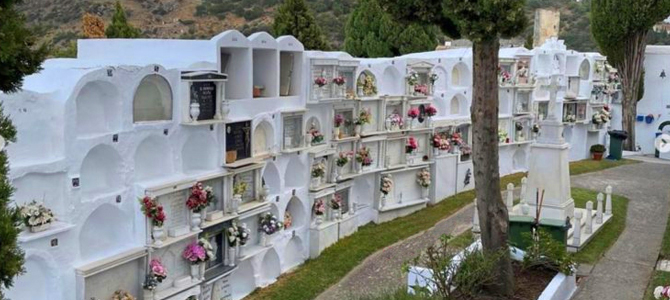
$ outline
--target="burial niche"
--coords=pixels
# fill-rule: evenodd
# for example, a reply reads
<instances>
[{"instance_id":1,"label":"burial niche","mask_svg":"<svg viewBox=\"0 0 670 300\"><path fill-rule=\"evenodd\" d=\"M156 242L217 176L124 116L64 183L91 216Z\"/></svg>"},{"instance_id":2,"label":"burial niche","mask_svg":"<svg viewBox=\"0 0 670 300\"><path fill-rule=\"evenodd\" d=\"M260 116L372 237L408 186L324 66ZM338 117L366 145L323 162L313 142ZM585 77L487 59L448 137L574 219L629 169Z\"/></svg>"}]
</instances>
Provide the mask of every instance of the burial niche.
<instances>
[{"instance_id":1,"label":"burial niche","mask_svg":"<svg viewBox=\"0 0 670 300\"><path fill-rule=\"evenodd\" d=\"M173 100L171 87L166 79L159 75L151 74L142 79L134 95L133 108L133 123L142 122L168 120L172 120L172 112Z\"/></svg>"},{"instance_id":2,"label":"burial niche","mask_svg":"<svg viewBox=\"0 0 670 300\"><path fill-rule=\"evenodd\" d=\"M112 83L101 81L87 82L78 93L76 99L76 119L77 135L82 136L101 134L118 131L120 128L120 122L121 104L117 88Z\"/></svg>"},{"instance_id":3,"label":"burial niche","mask_svg":"<svg viewBox=\"0 0 670 300\"><path fill-rule=\"evenodd\" d=\"M89 152L83 160L80 171L80 184L81 188L84 193L102 193L119 189L122 185L122 181L120 173L122 160L119 154L111 147L107 145L98 145L89 151Z\"/></svg>"}]
</instances>

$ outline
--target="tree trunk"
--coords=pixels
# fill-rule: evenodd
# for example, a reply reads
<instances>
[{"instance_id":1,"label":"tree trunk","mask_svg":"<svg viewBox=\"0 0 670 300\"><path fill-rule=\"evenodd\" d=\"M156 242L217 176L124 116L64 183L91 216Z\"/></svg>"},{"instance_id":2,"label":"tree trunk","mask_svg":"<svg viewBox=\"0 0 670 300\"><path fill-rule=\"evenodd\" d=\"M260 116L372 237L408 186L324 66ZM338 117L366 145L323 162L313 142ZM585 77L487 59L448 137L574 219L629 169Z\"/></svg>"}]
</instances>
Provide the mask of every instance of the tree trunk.
<instances>
[{"instance_id":1,"label":"tree trunk","mask_svg":"<svg viewBox=\"0 0 670 300\"><path fill-rule=\"evenodd\" d=\"M499 110L498 83L498 68L499 40L475 42L473 46L473 62L474 68L473 77L473 98L471 110L473 137L473 157L475 186L481 231L481 239L484 250L489 253L508 250L508 211L502 199L500 187L498 135L498 114ZM500 261L497 270L497 285L489 288L497 295L512 295L514 287L513 273L509 255L504 255Z\"/></svg>"},{"instance_id":2,"label":"tree trunk","mask_svg":"<svg viewBox=\"0 0 670 300\"><path fill-rule=\"evenodd\" d=\"M622 109L622 129L628 132L628 138L624 142L624 150L636 151L635 130L636 118L637 112L636 108L638 100L638 93L640 86L640 81L643 80L642 75L646 43L647 31L640 31L625 39L623 59L619 63L615 64L620 76L623 90Z\"/></svg>"}]
</instances>

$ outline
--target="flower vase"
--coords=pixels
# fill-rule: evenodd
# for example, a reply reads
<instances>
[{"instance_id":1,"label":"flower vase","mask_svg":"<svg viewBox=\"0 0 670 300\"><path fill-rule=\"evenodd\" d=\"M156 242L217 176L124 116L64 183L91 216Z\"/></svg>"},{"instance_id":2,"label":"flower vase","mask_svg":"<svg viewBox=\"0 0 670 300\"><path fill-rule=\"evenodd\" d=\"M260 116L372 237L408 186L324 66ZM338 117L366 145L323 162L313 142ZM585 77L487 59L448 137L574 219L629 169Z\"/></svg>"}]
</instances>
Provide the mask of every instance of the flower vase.
<instances>
[{"instance_id":1,"label":"flower vase","mask_svg":"<svg viewBox=\"0 0 670 300\"><path fill-rule=\"evenodd\" d=\"M206 264L204 263L200 263L199 266L199 275L200 275L199 279L203 281L204 281L205 277Z\"/></svg>"},{"instance_id":2,"label":"flower vase","mask_svg":"<svg viewBox=\"0 0 670 300\"><path fill-rule=\"evenodd\" d=\"M360 137L361 131L361 127L363 126L359 125L355 125L354 131L355 129L355 135L356 137Z\"/></svg>"},{"instance_id":3,"label":"flower vase","mask_svg":"<svg viewBox=\"0 0 670 300\"><path fill-rule=\"evenodd\" d=\"M337 220L340 219L341 214L340 213L340 209L337 209L333 211L333 220Z\"/></svg>"},{"instance_id":4,"label":"flower vase","mask_svg":"<svg viewBox=\"0 0 670 300\"><path fill-rule=\"evenodd\" d=\"M320 177L312 177L311 180L311 185L312 189L314 189L318 188L321 184Z\"/></svg>"},{"instance_id":5,"label":"flower vase","mask_svg":"<svg viewBox=\"0 0 670 300\"><path fill-rule=\"evenodd\" d=\"M222 101L221 114L221 118L224 120L226 120L230 111L229 104L226 100Z\"/></svg>"},{"instance_id":6,"label":"flower vase","mask_svg":"<svg viewBox=\"0 0 670 300\"><path fill-rule=\"evenodd\" d=\"M199 264L191 264L190 267L190 274L192 278L192 281L197 281L199 278L199 270L200 272Z\"/></svg>"},{"instance_id":7,"label":"flower vase","mask_svg":"<svg viewBox=\"0 0 670 300\"><path fill-rule=\"evenodd\" d=\"M359 96L363 96L364 94L364 90L362 86L357 86L357 95Z\"/></svg>"},{"instance_id":8,"label":"flower vase","mask_svg":"<svg viewBox=\"0 0 670 300\"><path fill-rule=\"evenodd\" d=\"M197 121L200 114L200 104L196 102L190 104L190 109L189 111L192 121L195 122Z\"/></svg>"},{"instance_id":9,"label":"flower vase","mask_svg":"<svg viewBox=\"0 0 670 300\"><path fill-rule=\"evenodd\" d=\"M228 266L233 267L235 266L236 262L236 248L234 247L230 247L229 245L228 252Z\"/></svg>"},{"instance_id":10,"label":"flower vase","mask_svg":"<svg viewBox=\"0 0 670 300\"><path fill-rule=\"evenodd\" d=\"M334 129L333 138L336 140L340 139L340 135L341 131L339 127L335 127Z\"/></svg>"},{"instance_id":11,"label":"flower vase","mask_svg":"<svg viewBox=\"0 0 670 300\"><path fill-rule=\"evenodd\" d=\"M308 134L310 133L306 134L305 135L305 146L311 146L312 142L312 138L313 138L312 134Z\"/></svg>"},{"instance_id":12,"label":"flower vase","mask_svg":"<svg viewBox=\"0 0 670 300\"><path fill-rule=\"evenodd\" d=\"M422 193L421 194L423 199L428 199L429 195L429 189L427 187L423 187L422 189Z\"/></svg>"},{"instance_id":13,"label":"flower vase","mask_svg":"<svg viewBox=\"0 0 670 300\"><path fill-rule=\"evenodd\" d=\"M234 194L236 195L233 195L232 208L232 213L236 213L238 211L240 203L241 203L242 199L242 195L238 194Z\"/></svg>"},{"instance_id":14,"label":"flower vase","mask_svg":"<svg viewBox=\"0 0 670 300\"><path fill-rule=\"evenodd\" d=\"M414 118L410 118L408 121L408 125L409 129L413 129L414 125Z\"/></svg>"},{"instance_id":15,"label":"flower vase","mask_svg":"<svg viewBox=\"0 0 670 300\"><path fill-rule=\"evenodd\" d=\"M382 193L380 204L380 208L384 208L386 205L387 200L386 197L388 196Z\"/></svg>"},{"instance_id":16,"label":"flower vase","mask_svg":"<svg viewBox=\"0 0 670 300\"><path fill-rule=\"evenodd\" d=\"M440 149L436 147L434 147L433 150L433 156L436 157L440 155Z\"/></svg>"},{"instance_id":17,"label":"flower vase","mask_svg":"<svg viewBox=\"0 0 670 300\"><path fill-rule=\"evenodd\" d=\"M148 300L153 300L154 298L154 294L153 290L145 289L143 289L143 298L141 299Z\"/></svg>"},{"instance_id":18,"label":"flower vase","mask_svg":"<svg viewBox=\"0 0 670 300\"><path fill-rule=\"evenodd\" d=\"M270 191L269 192L269 187L267 186L263 186L262 191L263 195L262 200L265 201L266 201Z\"/></svg>"},{"instance_id":19,"label":"flower vase","mask_svg":"<svg viewBox=\"0 0 670 300\"><path fill-rule=\"evenodd\" d=\"M406 154L406 164L410 165L413 164L413 160L412 155L413 154L410 153Z\"/></svg>"},{"instance_id":20,"label":"flower vase","mask_svg":"<svg viewBox=\"0 0 670 300\"><path fill-rule=\"evenodd\" d=\"M260 240L259 244L263 247L267 247L269 245L268 236L266 233L262 232L260 234Z\"/></svg>"},{"instance_id":21,"label":"flower vase","mask_svg":"<svg viewBox=\"0 0 670 300\"><path fill-rule=\"evenodd\" d=\"M322 224L323 222L323 216L321 215L316 215L315 219L315 223L317 226Z\"/></svg>"},{"instance_id":22,"label":"flower vase","mask_svg":"<svg viewBox=\"0 0 670 300\"><path fill-rule=\"evenodd\" d=\"M156 226L154 225L152 229L152 234L154 242L155 245L159 246L163 244L162 239L163 241L164 235L164 231L162 226Z\"/></svg>"},{"instance_id":23,"label":"flower vase","mask_svg":"<svg viewBox=\"0 0 670 300\"><path fill-rule=\"evenodd\" d=\"M392 124L393 126L391 119L387 118L385 121L385 130L390 131L392 130Z\"/></svg>"},{"instance_id":24,"label":"flower vase","mask_svg":"<svg viewBox=\"0 0 670 300\"><path fill-rule=\"evenodd\" d=\"M51 223L45 223L45 224L34 226L30 226L29 228L30 232L35 233L44 231L48 230L51 226Z\"/></svg>"},{"instance_id":25,"label":"flower vase","mask_svg":"<svg viewBox=\"0 0 670 300\"><path fill-rule=\"evenodd\" d=\"M203 228L205 224L204 225L207 215L207 213L208 207L204 207L201 211L200 213L201 217L201 221L199 225L199 226L201 229Z\"/></svg>"},{"instance_id":26,"label":"flower vase","mask_svg":"<svg viewBox=\"0 0 670 300\"><path fill-rule=\"evenodd\" d=\"M201 216L202 215L198 212L192 212L191 217L191 231L196 231L200 230Z\"/></svg>"},{"instance_id":27,"label":"flower vase","mask_svg":"<svg viewBox=\"0 0 670 300\"><path fill-rule=\"evenodd\" d=\"M427 117L425 121L425 126L428 128L432 126L432 117Z\"/></svg>"},{"instance_id":28,"label":"flower vase","mask_svg":"<svg viewBox=\"0 0 670 300\"><path fill-rule=\"evenodd\" d=\"M327 210L327 220L329 221L333 221L333 209L329 207Z\"/></svg>"},{"instance_id":29,"label":"flower vase","mask_svg":"<svg viewBox=\"0 0 670 300\"><path fill-rule=\"evenodd\" d=\"M356 165L358 166L357 172L359 173L362 173L363 171L363 165L364 164L360 163Z\"/></svg>"},{"instance_id":30,"label":"flower vase","mask_svg":"<svg viewBox=\"0 0 670 300\"><path fill-rule=\"evenodd\" d=\"M339 85L339 90L340 96L341 98L345 98L346 96L346 87L345 85L341 85L340 87Z\"/></svg>"},{"instance_id":31,"label":"flower vase","mask_svg":"<svg viewBox=\"0 0 670 300\"><path fill-rule=\"evenodd\" d=\"M458 154L459 152L459 146L457 145L452 145L451 149L450 150L452 154Z\"/></svg>"},{"instance_id":32,"label":"flower vase","mask_svg":"<svg viewBox=\"0 0 670 300\"><path fill-rule=\"evenodd\" d=\"M332 171L330 181L330 183L336 183L339 176L340 167L338 167L336 166Z\"/></svg>"}]
</instances>

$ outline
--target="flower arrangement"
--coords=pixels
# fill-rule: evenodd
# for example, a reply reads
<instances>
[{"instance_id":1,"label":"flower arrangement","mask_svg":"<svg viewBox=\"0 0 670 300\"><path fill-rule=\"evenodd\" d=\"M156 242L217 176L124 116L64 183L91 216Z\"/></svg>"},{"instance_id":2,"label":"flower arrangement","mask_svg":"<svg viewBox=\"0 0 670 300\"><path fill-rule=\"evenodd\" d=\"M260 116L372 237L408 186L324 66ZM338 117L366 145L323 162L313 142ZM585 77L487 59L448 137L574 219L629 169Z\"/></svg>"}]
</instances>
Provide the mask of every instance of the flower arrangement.
<instances>
[{"instance_id":1,"label":"flower arrangement","mask_svg":"<svg viewBox=\"0 0 670 300\"><path fill-rule=\"evenodd\" d=\"M320 216L324 214L325 212L325 205L323 199L318 199L320 200L316 200L313 206L313 210L315 215Z\"/></svg>"},{"instance_id":2,"label":"flower arrangement","mask_svg":"<svg viewBox=\"0 0 670 300\"><path fill-rule=\"evenodd\" d=\"M565 117L565 122L572 123L576 122L576 116L572 114L570 114Z\"/></svg>"},{"instance_id":3,"label":"flower arrangement","mask_svg":"<svg viewBox=\"0 0 670 300\"><path fill-rule=\"evenodd\" d=\"M336 160L336 164L338 167L342 167L344 166L349 162L351 157L353 156L353 152L349 151L344 151L346 152L341 152L338 154L338 158Z\"/></svg>"},{"instance_id":4,"label":"flower arrangement","mask_svg":"<svg viewBox=\"0 0 670 300\"><path fill-rule=\"evenodd\" d=\"M415 107L411 107L413 108L410 108L407 114L409 118L414 119L418 117L420 113L419 109Z\"/></svg>"},{"instance_id":5,"label":"flower arrangement","mask_svg":"<svg viewBox=\"0 0 670 300\"><path fill-rule=\"evenodd\" d=\"M453 133L452 134L450 140L451 144L457 146L462 146L464 143L460 134L461 133L455 132Z\"/></svg>"},{"instance_id":6,"label":"flower arrangement","mask_svg":"<svg viewBox=\"0 0 670 300\"><path fill-rule=\"evenodd\" d=\"M311 140L311 144L314 145L322 143L324 139L324 135L323 134L319 132L319 130L312 128L314 129L310 129L309 134L310 134L312 138Z\"/></svg>"},{"instance_id":7,"label":"flower arrangement","mask_svg":"<svg viewBox=\"0 0 670 300\"><path fill-rule=\"evenodd\" d=\"M238 181L240 182L236 182L233 187L233 194L239 195L243 195L246 191L248 187L248 185L247 183L243 181Z\"/></svg>"},{"instance_id":8,"label":"flower arrangement","mask_svg":"<svg viewBox=\"0 0 670 300\"><path fill-rule=\"evenodd\" d=\"M231 226L226 230L226 234L228 245L231 247L236 247L239 242L239 238L240 232L236 222L233 222Z\"/></svg>"},{"instance_id":9,"label":"flower arrangement","mask_svg":"<svg viewBox=\"0 0 670 300\"><path fill-rule=\"evenodd\" d=\"M339 194L335 194L333 198L330 201L330 207L335 210L337 210L341 208L342 204L342 196Z\"/></svg>"},{"instance_id":10,"label":"flower arrangement","mask_svg":"<svg viewBox=\"0 0 670 300\"><path fill-rule=\"evenodd\" d=\"M426 95L428 94L428 86L424 84L416 84L418 85L414 85L414 91L418 93L420 93Z\"/></svg>"},{"instance_id":11,"label":"flower arrangement","mask_svg":"<svg viewBox=\"0 0 670 300\"><path fill-rule=\"evenodd\" d=\"M355 121L356 125L361 125L370 124L372 120L372 115L369 109L363 109L359 114L359 118Z\"/></svg>"},{"instance_id":12,"label":"flower arrangement","mask_svg":"<svg viewBox=\"0 0 670 300\"><path fill-rule=\"evenodd\" d=\"M425 107L425 112L428 117L432 117L436 115L437 114L437 110L434 106L429 104L429 105Z\"/></svg>"},{"instance_id":13,"label":"flower arrangement","mask_svg":"<svg viewBox=\"0 0 670 300\"><path fill-rule=\"evenodd\" d=\"M654 294L654 299L670 299L670 286L658 286L654 289L653 296Z\"/></svg>"},{"instance_id":14,"label":"flower arrangement","mask_svg":"<svg viewBox=\"0 0 670 300\"><path fill-rule=\"evenodd\" d=\"M597 112L592 115L592 123L598 125L603 123L603 120L600 113L598 112Z\"/></svg>"},{"instance_id":15,"label":"flower arrangement","mask_svg":"<svg viewBox=\"0 0 670 300\"><path fill-rule=\"evenodd\" d=\"M29 227L35 227L44 225L49 224L56 220L56 219L52 211L43 205L38 203L34 200L29 203L20 207L20 216L24 224Z\"/></svg>"},{"instance_id":16,"label":"flower arrangement","mask_svg":"<svg viewBox=\"0 0 670 300\"><path fill-rule=\"evenodd\" d=\"M202 246L205 251L206 255L205 261L215 260L216 258L214 248L208 240L204 238L200 238L198 241L199 245Z\"/></svg>"},{"instance_id":17,"label":"flower arrangement","mask_svg":"<svg viewBox=\"0 0 670 300\"><path fill-rule=\"evenodd\" d=\"M375 80L372 75L367 75L366 73L366 76L362 76L358 82L356 86L361 88L364 96L369 96L373 95L377 93L377 88L375 82Z\"/></svg>"},{"instance_id":18,"label":"flower arrangement","mask_svg":"<svg viewBox=\"0 0 670 300\"><path fill-rule=\"evenodd\" d=\"M336 114L334 118L334 123L335 127L341 127L345 120L344 116L341 114Z\"/></svg>"},{"instance_id":19,"label":"flower arrangement","mask_svg":"<svg viewBox=\"0 0 670 300\"><path fill-rule=\"evenodd\" d=\"M418 82L419 78L418 73L414 72L416 71L411 70L407 76L406 78L407 82L410 86L415 86Z\"/></svg>"},{"instance_id":20,"label":"flower arrangement","mask_svg":"<svg viewBox=\"0 0 670 300\"><path fill-rule=\"evenodd\" d=\"M238 241L240 246L244 246L249 240L251 231L249 231L251 230L245 227L247 226L243 226L238 228Z\"/></svg>"},{"instance_id":21,"label":"flower arrangement","mask_svg":"<svg viewBox=\"0 0 670 300\"><path fill-rule=\"evenodd\" d=\"M391 125L394 126L402 127L404 123L403 120L402 116L396 111L395 111L387 117L391 120Z\"/></svg>"},{"instance_id":22,"label":"flower arrangement","mask_svg":"<svg viewBox=\"0 0 670 300\"><path fill-rule=\"evenodd\" d=\"M313 166L311 171L311 175L313 178L322 177L325 175L326 167L325 163L321 162L320 162L318 163L317 163Z\"/></svg>"},{"instance_id":23,"label":"flower arrangement","mask_svg":"<svg viewBox=\"0 0 670 300\"><path fill-rule=\"evenodd\" d=\"M418 149L418 144L417 140L413 137L409 137L406 144L406 153L409 154L413 153L414 151Z\"/></svg>"},{"instance_id":24,"label":"flower arrangement","mask_svg":"<svg viewBox=\"0 0 670 300\"><path fill-rule=\"evenodd\" d=\"M432 73L429 78L430 81L433 86L435 83L439 78L439 77L436 73Z\"/></svg>"},{"instance_id":25,"label":"flower arrangement","mask_svg":"<svg viewBox=\"0 0 670 300\"><path fill-rule=\"evenodd\" d=\"M122 290L118 290L116 291L115 291L112 297L112 300L135 300L137 299L128 292L129 291Z\"/></svg>"},{"instance_id":26,"label":"flower arrangement","mask_svg":"<svg viewBox=\"0 0 670 300\"><path fill-rule=\"evenodd\" d=\"M263 214L260 219L259 225L259 231L268 235L271 235L277 232L283 228L283 223L277 220L277 217L273 215L274 214L268 212L268 213Z\"/></svg>"},{"instance_id":27,"label":"flower arrangement","mask_svg":"<svg viewBox=\"0 0 670 300\"><path fill-rule=\"evenodd\" d=\"M468 155L472 153L472 149L471 149L470 145L463 143L460 146L460 151L462 155Z\"/></svg>"},{"instance_id":28,"label":"flower arrangement","mask_svg":"<svg viewBox=\"0 0 670 300\"><path fill-rule=\"evenodd\" d=\"M332 82L335 84L339 86L341 86L345 84L346 83L346 79L342 76L338 76L334 78L333 77Z\"/></svg>"},{"instance_id":29,"label":"flower arrangement","mask_svg":"<svg viewBox=\"0 0 670 300\"><path fill-rule=\"evenodd\" d=\"M506 130L502 129L499 128L498 131L499 142L503 143L507 141L508 136L508 132Z\"/></svg>"},{"instance_id":30,"label":"flower arrangement","mask_svg":"<svg viewBox=\"0 0 670 300\"><path fill-rule=\"evenodd\" d=\"M208 257L207 255L207 251L200 243L196 241L188 245L182 254L182 257L187 260L192 264L198 264L207 261Z\"/></svg>"},{"instance_id":31,"label":"flower arrangement","mask_svg":"<svg viewBox=\"0 0 670 300\"><path fill-rule=\"evenodd\" d=\"M499 73L500 82L503 84L509 83L511 80L511 73L506 70L503 68L499 67L500 72Z\"/></svg>"},{"instance_id":32,"label":"flower arrangement","mask_svg":"<svg viewBox=\"0 0 670 300\"><path fill-rule=\"evenodd\" d=\"M285 210L284 223L283 221L284 227L285 228L290 228L292 224L292 216L288 210L286 212Z\"/></svg>"},{"instance_id":33,"label":"flower arrangement","mask_svg":"<svg viewBox=\"0 0 670 300\"><path fill-rule=\"evenodd\" d=\"M446 151L450 150L451 146L450 147L450 142L442 136L438 134L434 134L432 140L432 146L440 150Z\"/></svg>"},{"instance_id":34,"label":"flower arrangement","mask_svg":"<svg viewBox=\"0 0 670 300\"><path fill-rule=\"evenodd\" d=\"M532 132L537 133L539 133L540 129L540 128L539 124L533 124L532 128Z\"/></svg>"},{"instance_id":35,"label":"flower arrangement","mask_svg":"<svg viewBox=\"0 0 670 300\"><path fill-rule=\"evenodd\" d=\"M316 77L314 80L315 85L319 86L317 87L322 87L326 85L327 83L327 82L326 78L322 77Z\"/></svg>"},{"instance_id":36,"label":"flower arrangement","mask_svg":"<svg viewBox=\"0 0 670 300\"><path fill-rule=\"evenodd\" d=\"M186 202L187 207L192 211L197 213L201 211L209 205L208 197L208 193L200 182L196 182L191 189L191 194Z\"/></svg>"},{"instance_id":37,"label":"flower arrangement","mask_svg":"<svg viewBox=\"0 0 670 300\"><path fill-rule=\"evenodd\" d=\"M158 204L156 200L148 196L138 199L141 205L141 209L144 215L148 218L152 220L153 226L160 227L162 226L166 219L166 216L162 205Z\"/></svg>"},{"instance_id":38,"label":"flower arrangement","mask_svg":"<svg viewBox=\"0 0 670 300\"><path fill-rule=\"evenodd\" d=\"M515 127L516 131L522 131L524 128L524 126L522 122L515 122Z\"/></svg>"},{"instance_id":39,"label":"flower arrangement","mask_svg":"<svg viewBox=\"0 0 670 300\"><path fill-rule=\"evenodd\" d=\"M356 161L364 166L369 166L372 164L373 160L370 156L370 151L368 147L362 147L357 151L356 156Z\"/></svg>"},{"instance_id":40,"label":"flower arrangement","mask_svg":"<svg viewBox=\"0 0 670 300\"><path fill-rule=\"evenodd\" d=\"M167 270L163 265L159 259L152 259L149 264L151 274L157 282L161 282L165 279L167 278Z\"/></svg>"},{"instance_id":41,"label":"flower arrangement","mask_svg":"<svg viewBox=\"0 0 670 300\"><path fill-rule=\"evenodd\" d=\"M393 181L391 177L387 175L381 178L381 181L380 190L384 195L388 195L392 190L393 186Z\"/></svg>"},{"instance_id":42,"label":"flower arrangement","mask_svg":"<svg viewBox=\"0 0 670 300\"><path fill-rule=\"evenodd\" d=\"M428 169L424 168L417 173L417 182L421 187L426 188L430 187L431 183L431 175Z\"/></svg>"}]
</instances>

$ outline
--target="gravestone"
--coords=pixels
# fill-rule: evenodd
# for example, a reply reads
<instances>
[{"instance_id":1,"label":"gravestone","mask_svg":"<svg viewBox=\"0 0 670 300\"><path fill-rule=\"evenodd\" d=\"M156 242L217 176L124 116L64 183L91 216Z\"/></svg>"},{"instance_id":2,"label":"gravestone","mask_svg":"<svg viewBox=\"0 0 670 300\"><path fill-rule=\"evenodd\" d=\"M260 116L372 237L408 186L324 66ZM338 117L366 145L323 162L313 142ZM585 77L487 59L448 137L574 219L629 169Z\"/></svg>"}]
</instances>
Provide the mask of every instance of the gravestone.
<instances>
[{"instance_id":1,"label":"gravestone","mask_svg":"<svg viewBox=\"0 0 670 300\"><path fill-rule=\"evenodd\" d=\"M193 82L191 85L190 95L191 93L191 103L198 103L200 106L200 113L198 116L198 120L210 120L214 118L216 114L216 97L217 87L214 82Z\"/></svg>"},{"instance_id":2,"label":"gravestone","mask_svg":"<svg viewBox=\"0 0 670 300\"><path fill-rule=\"evenodd\" d=\"M246 159L251 157L251 121L245 121L241 122L231 123L226 126L226 152L235 151L237 155L236 160Z\"/></svg>"}]
</instances>

